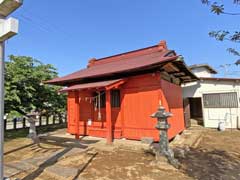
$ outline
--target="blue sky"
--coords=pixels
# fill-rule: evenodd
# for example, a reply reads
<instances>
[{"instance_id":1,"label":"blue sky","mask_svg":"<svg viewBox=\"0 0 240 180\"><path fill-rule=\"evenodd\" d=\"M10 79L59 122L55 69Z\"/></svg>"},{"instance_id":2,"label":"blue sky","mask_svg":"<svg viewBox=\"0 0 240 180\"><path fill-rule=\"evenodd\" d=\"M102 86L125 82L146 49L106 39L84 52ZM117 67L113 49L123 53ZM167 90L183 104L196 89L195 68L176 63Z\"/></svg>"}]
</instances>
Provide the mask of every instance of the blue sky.
<instances>
[{"instance_id":1,"label":"blue sky","mask_svg":"<svg viewBox=\"0 0 240 180\"><path fill-rule=\"evenodd\" d=\"M208 63L218 69L220 64L234 63L237 58L225 51L229 47L237 47L235 43L222 42L218 42L208 36L208 31L215 30L226 29L232 31L239 30L239 16L228 16L224 15L218 16L210 13L209 8L201 4L200 0L183 1L177 0L170 1L166 0L89 0L85 1L79 0L70 0L66 1L48 0L35 1L31 0L24 0L24 5L11 15L20 20L19 34L6 42L6 56L11 54L31 56L45 63L53 64L57 69L61 76L85 67L89 59L94 57L98 58L132 50L157 44L161 39L166 40L170 49L174 49L177 53L183 55L188 65L199 63ZM227 8L232 11L237 10L233 8L228 0Z\"/></svg>"}]
</instances>

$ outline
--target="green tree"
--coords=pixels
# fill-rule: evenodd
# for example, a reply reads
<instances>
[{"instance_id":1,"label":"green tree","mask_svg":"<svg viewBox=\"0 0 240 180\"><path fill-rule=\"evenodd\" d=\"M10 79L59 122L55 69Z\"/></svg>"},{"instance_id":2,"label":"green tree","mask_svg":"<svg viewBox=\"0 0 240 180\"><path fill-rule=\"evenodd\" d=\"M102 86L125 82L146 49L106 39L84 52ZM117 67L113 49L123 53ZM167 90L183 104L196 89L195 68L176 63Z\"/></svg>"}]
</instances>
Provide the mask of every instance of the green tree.
<instances>
[{"instance_id":1,"label":"green tree","mask_svg":"<svg viewBox=\"0 0 240 180\"><path fill-rule=\"evenodd\" d=\"M219 41L230 41L236 43L240 43L240 30L236 30L235 32L230 32L227 30L217 30L209 32L209 36L214 38ZM226 10L224 4L220 3L222 1L215 1L205 0L201 0L202 3L208 6L210 6L212 14L213 13L219 15L225 15L240 16L240 12L231 12ZM232 48L231 47L227 49L227 51L236 56L240 57L240 52L238 49ZM233 4L237 5L239 7L238 5L240 5L240 0L233 0ZM235 64L240 64L240 59L238 60L237 60Z\"/></svg>"},{"instance_id":2,"label":"green tree","mask_svg":"<svg viewBox=\"0 0 240 180\"><path fill-rule=\"evenodd\" d=\"M42 114L47 114L60 113L65 111L66 103L66 99L64 95L58 93L59 87L44 84L43 82L47 80L51 79L57 76L56 70L53 66L49 64L45 64L31 57L21 56L15 56L11 55L6 63L5 70L5 113L8 113L12 111L16 111L21 114L25 115L33 111L38 112Z\"/></svg>"}]
</instances>

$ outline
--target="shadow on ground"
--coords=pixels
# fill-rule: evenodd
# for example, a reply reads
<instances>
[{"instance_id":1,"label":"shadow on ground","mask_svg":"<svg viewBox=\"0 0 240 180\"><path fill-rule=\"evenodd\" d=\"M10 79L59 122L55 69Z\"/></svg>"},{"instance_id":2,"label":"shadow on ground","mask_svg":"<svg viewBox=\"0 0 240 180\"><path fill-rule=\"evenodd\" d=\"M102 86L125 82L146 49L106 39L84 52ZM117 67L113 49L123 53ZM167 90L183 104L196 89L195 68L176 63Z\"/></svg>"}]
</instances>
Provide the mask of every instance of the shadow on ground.
<instances>
[{"instance_id":1,"label":"shadow on ground","mask_svg":"<svg viewBox=\"0 0 240 180\"><path fill-rule=\"evenodd\" d=\"M63 147L63 149L62 150L57 152L56 154L45 161L35 170L31 173L24 177L22 180L33 180L39 176L46 168L51 166L55 164L59 159L74 148L77 148L84 149L88 148L88 145L94 143L99 142L95 140L83 140L84 137L80 138L82 139L77 140L69 138L66 138L51 136L40 137L40 142L41 142L38 146L38 148L44 149L48 149L49 148L44 148L44 144L56 145L57 146ZM83 168L85 169L90 162ZM78 176L81 172L79 169ZM92 160L95 156L91 159Z\"/></svg>"},{"instance_id":2,"label":"shadow on ground","mask_svg":"<svg viewBox=\"0 0 240 180\"><path fill-rule=\"evenodd\" d=\"M54 136L50 135L48 136L42 136L40 137L41 143L49 144L54 145L65 147L70 147L83 148L90 144L96 143L100 140L86 140L85 141L84 136L79 139L75 139L62 137Z\"/></svg>"},{"instance_id":3,"label":"shadow on ground","mask_svg":"<svg viewBox=\"0 0 240 180\"><path fill-rule=\"evenodd\" d=\"M5 135L4 133L5 138L4 140L5 142L9 141L13 139L20 138L24 138L28 136L29 132L29 128L24 128L26 129L21 129L11 130L5 131ZM38 126L36 127L37 129L38 134L47 133L58 130L59 129L65 128L66 126L66 124L64 123L62 124L58 124L43 126L38 127Z\"/></svg>"},{"instance_id":4,"label":"shadow on ground","mask_svg":"<svg viewBox=\"0 0 240 180\"><path fill-rule=\"evenodd\" d=\"M189 176L195 178L193 179L206 180L219 180L219 179L223 180L240 179L240 157L229 155L226 151L216 150L211 150L211 151L204 149L191 149L188 153L184 159L179 159L182 164L182 166L181 170Z\"/></svg>"}]
</instances>

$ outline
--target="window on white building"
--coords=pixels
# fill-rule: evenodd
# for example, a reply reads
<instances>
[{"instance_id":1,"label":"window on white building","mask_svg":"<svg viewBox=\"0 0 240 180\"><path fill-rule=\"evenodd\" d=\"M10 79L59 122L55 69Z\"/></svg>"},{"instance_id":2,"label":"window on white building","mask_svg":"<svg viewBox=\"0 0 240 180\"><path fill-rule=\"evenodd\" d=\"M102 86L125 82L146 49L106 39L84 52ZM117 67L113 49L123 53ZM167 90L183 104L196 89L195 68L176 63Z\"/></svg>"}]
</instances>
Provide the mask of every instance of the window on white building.
<instances>
[{"instance_id":1,"label":"window on white building","mask_svg":"<svg viewBox=\"0 0 240 180\"><path fill-rule=\"evenodd\" d=\"M236 92L229 92L225 93L219 93L203 94L203 103L205 108L236 108L238 107L238 103L237 94Z\"/></svg>"}]
</instances>

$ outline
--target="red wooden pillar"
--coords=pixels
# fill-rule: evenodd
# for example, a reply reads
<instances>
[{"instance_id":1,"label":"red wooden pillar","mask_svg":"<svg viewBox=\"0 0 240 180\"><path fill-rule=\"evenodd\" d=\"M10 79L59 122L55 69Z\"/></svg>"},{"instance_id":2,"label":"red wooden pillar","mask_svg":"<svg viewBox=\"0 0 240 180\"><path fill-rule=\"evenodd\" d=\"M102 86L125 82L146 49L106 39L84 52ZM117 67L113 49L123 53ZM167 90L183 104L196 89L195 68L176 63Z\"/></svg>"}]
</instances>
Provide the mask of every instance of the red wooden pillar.
<instances>
[{"instance_id":1,"label":"red wooden pillar","mask_svg":"<svg viewBox=\"0 0 240 180\"><path fill-rule=\"evenodd\" d=\"M106 117L107 133L107 144L112 144L113 139L112 130L113 130L112 127L111 109L111 93L109 92L111 92L108 88L106 91Z\"/></svg>"},{"instance_id":2,"label":"red wooden pillar","mask_svg":"<svg viewBox=\"0 0 240 180\"><path fill-rule=\"evenodd\" d=\"M75 103L76 107L75 118L76 118L75 120L76 124L75 129L76 127L75 134L75 139L79 139L79 128L80 114L80 107L79 96L79 92L77 91L75 91Z\"/></svg>"}]
</instances>

